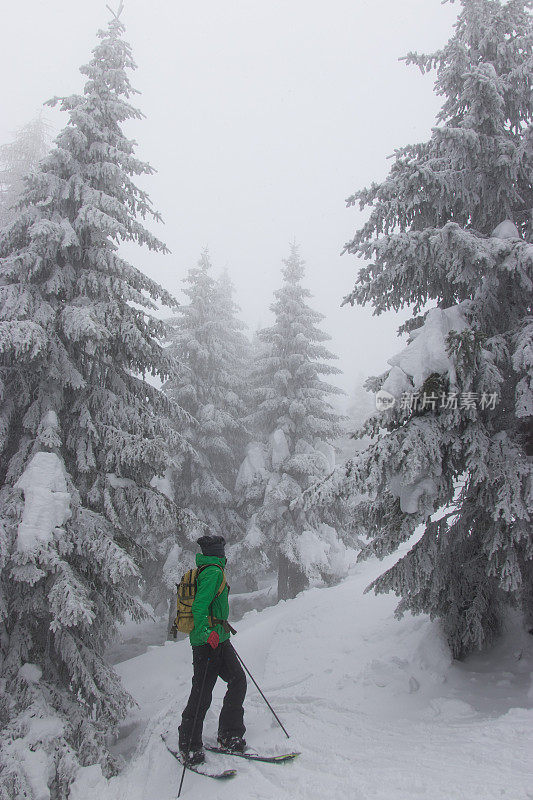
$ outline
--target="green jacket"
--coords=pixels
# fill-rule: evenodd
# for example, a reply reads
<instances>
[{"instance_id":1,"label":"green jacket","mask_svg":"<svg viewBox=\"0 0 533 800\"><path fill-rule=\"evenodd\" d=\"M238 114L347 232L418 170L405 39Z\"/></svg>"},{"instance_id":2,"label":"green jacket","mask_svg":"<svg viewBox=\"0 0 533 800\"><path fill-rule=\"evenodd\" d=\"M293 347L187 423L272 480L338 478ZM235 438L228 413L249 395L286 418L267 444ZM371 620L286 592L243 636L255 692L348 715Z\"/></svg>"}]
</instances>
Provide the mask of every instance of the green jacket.
<instances>
[{"instance_id":1,"label":"green jacket","mask_svg":"<svg viewBox=\"0 0 533 800\"><path fill-rule=\"evenodd\" d=\"M214 598L222 582L222 572L217 566L202 571L198 577L196 594L192 606L192 613L194 621L194 627L190 634L190 642L193 646L206 644L210 633L214 630L218 633L220 643L230 638L230 634L225 632L220 623L213 628L209 624L209 614L216 618L227 620L229 615L229 604L228 599L229 589L227 585L218 598ZM226 558L196 554L196 567L201 567L205 565L219 565L224 568L226 562Z\"/></svg>"}]
</instances>

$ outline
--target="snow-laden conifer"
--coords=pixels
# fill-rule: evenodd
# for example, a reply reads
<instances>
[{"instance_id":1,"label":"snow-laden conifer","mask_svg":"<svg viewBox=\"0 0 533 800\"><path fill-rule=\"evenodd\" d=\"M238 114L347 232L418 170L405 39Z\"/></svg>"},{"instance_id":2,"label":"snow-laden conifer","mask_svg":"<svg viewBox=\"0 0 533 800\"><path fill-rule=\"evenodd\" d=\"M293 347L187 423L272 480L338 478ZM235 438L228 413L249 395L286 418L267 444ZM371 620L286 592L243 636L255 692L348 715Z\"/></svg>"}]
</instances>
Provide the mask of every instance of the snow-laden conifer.
<instances>
[{"instance_id":1,"label":"snow-laden conifer","mask_svg":"<svg viewBox=\"0 0 533 800\"><path fill-rule=\"evenodd\" d=\"M178 448L178 437L164 416L172 404L143 378L148 373L165 377L171 365L159 342L166 327L150 314L158 302L173 304L172 298L117 253L120 241L133 241L162 253L166 248L143 225L138 217L155 216L148 197L133 181L153 170L134 156L134 143L123 135L121 123L142 116L128 101L133 92L127 73L134 65L121 21L116 16L102 32L90 63L81 70L87 79L83 93L58 101L70 119L51 151L30 175L16 215L0 238L0 577L2 619L0 640L3 740L0 761L0 798L65 798L76 766L101 762L107 774L115 768L107 746L130 701L102 654L116 624L128 613L136 619L142 610L132 594L139 573L132 557L153 556L164 532L176 523L173 504L150 484L167 467L169 445Z\"/></svg>"},{"instance_id":2,"label":"snow-laden conifer","mask_svg":"<svg viewBox=\"0 0 533 800\"><path fill-rule=\"evenodd\" d=\"M243 325L237 318L237 307L233 300L231 282L226 274L217 280L213 275L208 251L204 249L196 266L190 269L184 281L184 292L190 301L180 305L170 322L169 353L179 365L179 369L163 387L165 393L191 416L190 423L181 430L191 449L189 453L176 460L171 480L176 503L190 510L211 535L223 535L230 544L242 537L244 523L236 507L234 492L235 479L248 437L244 423L246 396L244 369L249 347L248 341L242 332ZM172 558L183 572L183 564L174 552Z\"/></svg>"},{"instance_id":3,"label":"snow-laden conifer","mask_svg":"<svg viewBox=\"0 0 533 800\"><path fill-rule=\"evenodd\" d=\"M370 383L385 405L394 399L396 405L371 419L365 430L376 437L372 445L349 465L349 481L368 498L359 505L355 527L372 538L364 554L390 554L423 523L423 535L406 555L372 585L377 592L395 591L402 599L397 611L425 612L441 620L454 654L459 657L493 639L500 627L504 605L509 602L527 610L532 601L530 588L533 562L531 428L533 408L533 358L532 331L533 247L530 243L533 201L532 94L533 49L532 4L521 0L463 0L454 35L442 50L431 56L411 54L406 59L423 70L437 69L436 92L445 99L429 141L399 149L387 180L356 193L348 203L370 209L369 219L346 248L366 260L348 302L371 303L376 312L412 306L412 317L401 330L411 332L407 347L390 361L391 369Z\"/></svg>"},{"instance_id":4,"label":"snow-laden conifer","mask_svg":"<svg viewBox=\"0 0 533 800\"><path fill-rule=\"evenodd\" d=\"M50 149L50 138L46 121L43 115L39 114L31 121L17 131L14 140L0 146L0 229L13 220L17 213L16 206L24 188L24 180Z\"/></svg>"},{"instance_id":5,"label":"snow-laden conifer","mask_svg":"<svg viewBox=\"0 0 533 800\"><path fill-rule=\"evenodd\" d=\"M242 506L250 519L246 535L239 549L240 561L247 566L250 583L271 567L278 570L278 593L281 598L291 597L311 583L334 579L343 574L345 547L339 537L339 527L343 518L343 503L337 499L330 505L324 504L318 511L301 503L303 492L334 469L335 461L334 441L342 429L340 417L328 401L328 396L340 393L338 388L322 380L321 376L340 372L330 362L334 357L323 344L330 337L318 328L323 315L311 309L307 302L310 292L303 286L304 264L294 244L288 259L284 261L282 288L277 291L271 308L275 316L275 323L257 333L262 346L258 348L253 380L256 397L250 424L258 440L248 444L247 456L240 469L236 486Z\"/></svg>"}]
</instances>

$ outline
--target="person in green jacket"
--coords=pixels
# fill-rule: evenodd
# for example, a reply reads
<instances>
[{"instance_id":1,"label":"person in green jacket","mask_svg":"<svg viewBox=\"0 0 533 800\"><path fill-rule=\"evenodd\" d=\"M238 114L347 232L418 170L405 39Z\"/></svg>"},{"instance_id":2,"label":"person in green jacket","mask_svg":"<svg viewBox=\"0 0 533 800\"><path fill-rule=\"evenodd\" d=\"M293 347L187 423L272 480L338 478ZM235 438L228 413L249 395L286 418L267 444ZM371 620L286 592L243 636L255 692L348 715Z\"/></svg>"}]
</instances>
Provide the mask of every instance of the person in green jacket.
<instances>
[{"instance_id":1,"label":"person in green jacket","mask_svg":"<svg viewBox=\"0 0 533 800\"><path fill-rule=\"evenodd\" d=\"M217 739L220 747L242 753L246 748L243 704L247 688L246 676L230 641L230 633L227 621L229 613L229 585L217 596L223 580L223 570L227 562L224 549L225 539L220 536L205 536L197 540L203 554L196 554L196 566L202 569L197 578L197 590L192 606L194 626L190 634L193 659L192 689L179 726L179 748L183 758L190 764L202 763L205 759L202 737L203 723L212 699L212 691L219 676L228 684L219 718Z\"/></svg>"}]
</instances>

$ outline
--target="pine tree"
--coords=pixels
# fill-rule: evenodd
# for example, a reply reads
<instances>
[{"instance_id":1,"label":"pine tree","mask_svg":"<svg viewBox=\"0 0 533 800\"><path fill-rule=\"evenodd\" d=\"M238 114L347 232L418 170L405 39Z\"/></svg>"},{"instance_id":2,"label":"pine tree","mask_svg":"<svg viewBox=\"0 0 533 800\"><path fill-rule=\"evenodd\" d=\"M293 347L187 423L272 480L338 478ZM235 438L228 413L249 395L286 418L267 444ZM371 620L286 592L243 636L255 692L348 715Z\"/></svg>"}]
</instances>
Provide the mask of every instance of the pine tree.
<instances>
[{"instance_id":1,"label":"pine tree","mask_svg":"<svg viewBox=\"0 0 533 800\"><path fill-rule=\"evenodd\" d=\"M243 421L246 409L245 402L244 366L249 346L237 316L237 307L232 298L233 289L226 274L217 280L213 276L208 252L204 249L196 267L190 269L186 278L184 291L189 299L188 303L180 305L175 316L170 322L171 328L169 353L181 367L163 387L165 393L191 416L191 423L181 431L190 447L190 452L177 461L171 479L177 504L190 510L211 535L223 535L230 544L242 538L244 523L237 510L233 491L238 467L243 455L248 435ZM198 533L191 527L191 536Z\"/></svg>"},{"instance_id":2,"label":"pine tree","mask_svg":"<svg viewBox=\"0 0 533 800\"><path fill-rule=\"evenodd\" d=\"M18 130L14 140L0 147L0 163L2 167L0 171L0 228L9 224L16 216L17 212L15 207L24 189L24 179L47 153L50 147L48 126L42 114L38 114L30 123Z\"/></svg>"},{"instance_id":3,"label":"pine tree","mask_svg":"<svg viewBox=\"0 0 533 800\"><path fill-rule=\"evenodd\" d=\"M322 344L330 338L317 327L324 316L308 307L309 291L303 287L304 264L294 244L288 259L284 261L283 283L271 307L275 317L274 325L260 331L258 337L263 346L258 355L254 379L256 407L250 418L251 428L260 439L251 443L238 476L237 487L243 505L250 517L247 534L241 546L241 561L248 564L250 583L271 566L278 570L278 594L280 598L293 597L313 581L332 580L343 572L342 562L344 546L338 537L338 528L342 521L343 504L337 500L330 506L323 505L319 511L302 506L302 495L313 483L334 469L335 454L332 443L342 430L341 419L327 401L327 397L342 391L320 379L320 375L337 374L339 370L327 362L335 357Z\"/></svg>"},{"instance_id":4,"label":"pine tree","mask_svg":"<svg viewBox=\"0 0 533 800\"><path fill-rule=\"evenodd\" d=\"M133 92L127 72L135 67L117 15L102 32L90 63L80 70L88 78L83 93L59 101L70 118L49 154L28 177L17 215L0 239L0 582L2 617L0 641L1 710L4 734L0 758L0 798L37 797L66 798L76 767L100 761L108 775L116 766L106 747L131 701L103 656L104 647L127 612L136 620L143 612L133 593L140 577L134 558L163 546L160 537L176 524L174 505L150 484L167 467L169 445L178 448L178 436L164 415L177 409L143 378L148 373L165 377L173 366L160 344L167 327L150 314L158 301L172 306L173 298L117 254L120 241L133 241L162 253L166 248L137 219L157 216L146 193L135 185L134 176L152 173L151 167L134 157L134 142L123 136L122 122L143 116L128 101Z\"/></svg>"},{"instance_id":5,"label":"pine tree","mask_svg":"<svg viewBox=\"0 0 533 800\"><path fill-rule=\"evenodd\" d=\"M488 643L498 634L507 603L532 611L531 583L533 560L531 430L533 410L533 319L532 315L533 249L532 245L533 169L532 89L533 55L532 3L521 0L463 0L454 35L442 50L431 56L411 54L405 59L425 72L436 68L436 92L445 99L429 142L399 149L387 180L357 193L347 202L370 208L369 219L346 249L367 260L347 301L374 305L375 313L412 306L412 318L399 330L411 332L406 349L390 360L391 369L371 383L392 406L366 425L375 442L349 465L349 481L354 489L368 494L357 510L356 528L372 538L363 554L382 557L394 551L422 524L424 533L408 553L371 585L378 592L394 591L401 599L397 612L427 613L440 619L455 657Z\"/></svg>"}]
</instances>

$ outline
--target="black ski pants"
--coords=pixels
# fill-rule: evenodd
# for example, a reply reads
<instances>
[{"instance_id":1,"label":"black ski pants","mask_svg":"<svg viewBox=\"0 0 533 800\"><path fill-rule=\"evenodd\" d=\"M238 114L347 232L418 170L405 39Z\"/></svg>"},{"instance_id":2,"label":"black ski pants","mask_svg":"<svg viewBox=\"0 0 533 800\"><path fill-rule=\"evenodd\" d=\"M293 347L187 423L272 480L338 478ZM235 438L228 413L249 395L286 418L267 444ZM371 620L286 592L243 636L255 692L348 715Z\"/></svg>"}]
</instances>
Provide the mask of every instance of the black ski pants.
<instances>
[{"instance_id":1,"label":"black ski pants","mask_svg":"<svg viewBox=\"0 0 533 800\"><path fill-rule=\"evenodd\" d=\"M183 712L181 724L179 728L179 749L197 749L202 746L202 733L204 720L212 700L212 692L218 677L227 683L227 689L219 718L218 729L218 737L243 736L245 732L243 704L247 688L246 676L230 641L226 640L213 650L209 645L192 646L193 656L193 669L192 688L188 702Z\"/></svg>"}]
</instances>

